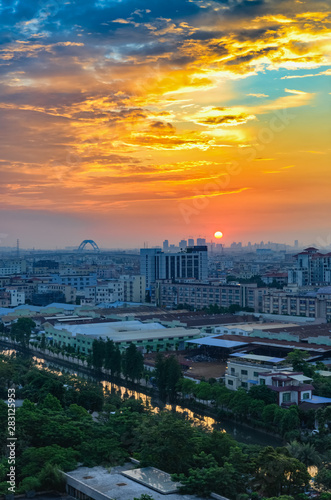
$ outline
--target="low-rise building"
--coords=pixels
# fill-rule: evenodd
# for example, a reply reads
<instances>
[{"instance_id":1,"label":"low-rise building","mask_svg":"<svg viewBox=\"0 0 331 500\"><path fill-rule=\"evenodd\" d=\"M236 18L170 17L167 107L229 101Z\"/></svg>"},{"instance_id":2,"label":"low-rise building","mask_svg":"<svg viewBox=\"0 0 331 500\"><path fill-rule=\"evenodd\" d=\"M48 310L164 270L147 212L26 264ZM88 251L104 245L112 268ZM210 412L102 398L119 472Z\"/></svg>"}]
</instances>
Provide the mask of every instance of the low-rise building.
<instances>
[{"instance_id":1,"label":"low-rise building","mask_svg":"<svg viewBox=\"0 0 331 500\"><path fill-rule=\"evenodd\" d=\"M65 285L52 283L43 283L38 285L37 289L37 293L39 294L57 292L62 292L64 296L67 303L75 303L76 299L76 289L73 287L69 285Z\"/></svg>"},{"instance_id":2,"label":"low-rise building","mask_svg":"<svg viewBox=\"0 0 331 500\"><path fill-rule=\"evenodd\" d=\"M277 393L277 404L280 406L288 406L292 404L299 404L304 401L311 400L312 396L313 387L310 383L312 379L306 376L301 372L293 372L292 368L288 367L284 367L284 359L253 354L235 353L230 356L226 370L225 377L225 386L231 390L236 390L241 387L247 390L256 385L265 385L271 390Z\"/></svg>"},{"instance_id":3,"label":"low-rise building","mask_svg":"<svg viewBox=\"0 0 331 500\"><path fill-rule=\"evenodd\" d=\"M70 346L79 351L86 354L92 351L92 344L94 339L112 340L123 350L129 347L130 343L134 343L143 352L164 351L174 349L183 349L187 340L194 339L200 336L200 331L196 329L188 329L181 327L167 328L158 323L143 323L134 319L133 321L120 321L92 323L80 324L73 325L68 323L53 325L49 323L45 323L43 327L46 333L46 339L55 345L67 347Z\"/></svg>"},{"instance_id":4,"label":"low-rise building","mask_svg":"<svg viewBox=\"0 0 331 500\"><path fill-rule=\"evenodd\" d=\"M280 372L271 371L266 373L259 373L258 382L261 385L266 385L268 388L277 393L277 402L279 406L289 406L293 404L300 405L300 403L312 399L312 392L314 388L310 383L312 379L306 376L301 372L282 371Z\"/></svg>"},{"instance_id":5,"label":"low-rise building","mask_svg":"<svg viewBox=\"0 0 331 500\"><path fill-rule=\"evenodd\" d=\"M236 390L241 387L248 391L253 386L259 383L259 378L260 374L281 371L285 368L281 364L284 360L284 358L280 358L260 355L239 353L234 353L228 358L225 376L225 384L228 389L232 390Z\"/></svg>"},{"instance_id":6,"label":"low-rise building","mask_svg":"<svg viewBox=\"0 0 331 500\"><path fill-rule=\"evenodd\" d=\"M26 273L27 267L27 265L26 260L22 259L5 259L0 261L0 276L18 275Z\"/></svg>"},{"instance_id":7,"label":"low-rise building","mask_svg":"<svg viewBox=\"0 0 331 500\"><path fill-rule=\"evenodd\" d=\"M64 285L68 285L72 287L76 288L77 291L82 291L86 287L93 286L97 286L97 277L96 273L92 273L88 274L51 274L51 279L52 283L55 283Z\"/></svg>"}]
</instances>

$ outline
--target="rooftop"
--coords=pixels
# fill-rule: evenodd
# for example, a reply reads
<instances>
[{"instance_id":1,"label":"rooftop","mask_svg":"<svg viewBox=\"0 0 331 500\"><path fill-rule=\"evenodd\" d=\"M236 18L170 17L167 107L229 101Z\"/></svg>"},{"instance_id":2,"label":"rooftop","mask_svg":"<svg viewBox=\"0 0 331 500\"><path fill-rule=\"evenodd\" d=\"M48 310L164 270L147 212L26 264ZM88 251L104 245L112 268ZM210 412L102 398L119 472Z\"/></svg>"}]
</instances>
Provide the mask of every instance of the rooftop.
<instances>
[{"instance_id":1,"label":"rooftop","mask_svg":"<svg viewBox=\"0 0 331 500\"><path fill-rule=\"evenodd\" d=\"M233 341L262 346L276 347L280 347L291 350L295 349L308 351L309 352L316 352L321 354L326 352L331 351L331 346L308 343L299 342L284 340L279 340L272 338L263 338L250 336L236 335L230 335L226 334L217 337L213 337L213 338Z\"/></svg>"},{"instance_id":2,"label":"rooftop","mask_svg":"<svg viewBox=\"0 0 331 500\"><path fill-rule=\"evenodd\" d=\"M263 362L276 364L281 362L285 360L285 358L273 357L268 356L243 353L232 353L234 354L230 354L230 356L247 359L248 360L258 361Z\"/></svg>"},{"instance_id":3,"label":"rooftop","mask_svg":"<svg viewBox=\"0 0 331 500\"><path fill-rule=\"evenodd\" d=\"M241 342L228 340L224 340L221 338L207 337L203 337L205 338L201 338L187 341L189 343L197 344L202 345L211 346L230 349L236 347L243 346L247 343L245 342Z\"/></svg>"},{"instance_id":4,"label":"rooftop","mask_svg":"<svg viewBox=\"0 0 331 500\"><path fill-rule=\"evenodd\" d=\"M193 495L182 495L175 492L177 483L171 482L170 475L164 472L151 467L140 469L134 469L133 464L126 464L123 466L114 467L109 471L102 467L86 468L88 467L80 467L66 474L68 484L83 492L92 498L97 498L100 500L114 499L119 500L131 500L144 494L152 496L154 500L165 500L165 494L167 500L202 500L198 497Z\"/></svg>"},{"instance_id":5,"label":"rooftop","mask_svg":"<svg viewBox=\"0 0 331 500\"><path fill-rule=\"evenodd\" d=\"M80 335L86 335L90 337L102 338L109 338L116 342L120 342L159 339L178 338L190 336L192 337L199 335L199 330L193 329L188 329L181 327L167 328L158 323L143 323L135 320L133 321L107 322L100 322L84 324L74 324L62 323L55 326L51 332L62 331L68 332L73 337Z\"/></svg>"}]
</instances>

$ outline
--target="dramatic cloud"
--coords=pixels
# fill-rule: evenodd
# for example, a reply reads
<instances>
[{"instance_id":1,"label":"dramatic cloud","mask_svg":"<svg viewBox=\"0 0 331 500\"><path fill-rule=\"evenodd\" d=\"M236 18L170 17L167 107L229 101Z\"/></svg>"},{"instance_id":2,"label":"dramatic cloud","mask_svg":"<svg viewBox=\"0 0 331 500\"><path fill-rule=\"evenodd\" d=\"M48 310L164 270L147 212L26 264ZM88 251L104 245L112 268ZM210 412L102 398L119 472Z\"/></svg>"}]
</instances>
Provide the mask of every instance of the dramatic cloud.
<instances>
[{"instance_id":1,"label":"dramatic cloud","mask_svg":"<svg viewBox=\"0 0 331 500\"><path fill-rule=\"evenodd\" d=\"M0 37L0 142L1 202L4 226L0 231L7 234L16 223L15 213L41 213L45 209L54 217L69 214L88 219L95 214L91 227L98 226L102 235L102 219L120 214L113 226L119 237L128 223L142 230L154 202L155 212L169 224L169 231L182 231L183 220L179 220L177 200L197 203L207 183L226 178L228 184L213 191L207 208L196 216L197 232L213 224L215 212L235 214L240 202L245 205L243 223L233 219L233 226L240 230L256 229L248 213L255 213L255 200L266 203L270 212L279 213L280 197L265 194L277 188L303 209L303 195L307 185L316 190L304 199L308 209L323 214L328 201L317 193L328 175L327 154L321 155L321 162L314 164L314 182L308 182L311 164L305 151L329 152L325 108L321 95L327 93L325 76L330 76L331 42L330 13L325 2L309 0L304 2L270 0L242 1L191 0L184 2L153 2L126 0L120 2L81 0L66 2L42 0L0 3L2 30ZM271 170L256 170L255 159L275 159ZM300 160L301 174L284 166ZM282 80L301 79L291 88L285 88ZM37 238L36 229L26 230L25 238ZM161 224L154 222L148 229L158 233ZM240 166L230 174L225 168L233 164Z\"/></svg>"}]
</instances>

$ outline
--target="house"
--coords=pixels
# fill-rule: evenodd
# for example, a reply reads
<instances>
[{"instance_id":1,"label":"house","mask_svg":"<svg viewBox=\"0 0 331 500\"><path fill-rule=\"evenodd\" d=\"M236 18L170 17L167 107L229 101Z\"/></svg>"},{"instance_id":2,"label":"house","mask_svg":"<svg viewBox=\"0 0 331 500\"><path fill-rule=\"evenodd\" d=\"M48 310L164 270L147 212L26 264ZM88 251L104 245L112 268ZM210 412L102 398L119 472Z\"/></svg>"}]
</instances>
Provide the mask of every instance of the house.
<instances>
[{"instance_id":1,"label":"house","mask_svg":"<svg viewBox=\"0 0 331 500\"><path fill-rule=\"evenodd\" d=\"M261 373L258 378L258 383L261 385L266 385L268 388L277 393L279 406L289 406L293 404L299 405L306 400L311 400L314 387L310 383L312 379L306 376L301 372L284 371L278 372L271 371L266 373Z\"/></svg>"}]
</instances>

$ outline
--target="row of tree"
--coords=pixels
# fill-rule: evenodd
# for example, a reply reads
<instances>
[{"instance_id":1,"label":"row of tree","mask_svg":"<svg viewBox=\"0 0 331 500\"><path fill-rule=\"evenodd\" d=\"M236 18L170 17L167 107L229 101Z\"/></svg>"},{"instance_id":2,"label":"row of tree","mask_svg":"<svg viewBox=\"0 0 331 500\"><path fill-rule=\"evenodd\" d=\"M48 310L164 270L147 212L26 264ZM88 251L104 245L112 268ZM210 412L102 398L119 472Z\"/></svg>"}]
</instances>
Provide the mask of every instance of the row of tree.
<instances>
[{"instance_id":1,"label":"row of tree","mask_svg":"<svg viewBox=\"0 0 331 500\"><path fill-rule=\"evenodd\" d=\"M134 343L130 343L129 347L122 354L118 346L112 340L108 339L105 341L101 339L94 339L92 346L92 352L88 359L95 369L99 369L104 368L110 371L111 375L119 376L123 374L127 380L135 381L139 381L143 375L144 365L143 356Z\"/></svg>"}]
</instances>

